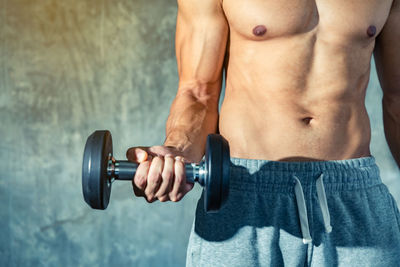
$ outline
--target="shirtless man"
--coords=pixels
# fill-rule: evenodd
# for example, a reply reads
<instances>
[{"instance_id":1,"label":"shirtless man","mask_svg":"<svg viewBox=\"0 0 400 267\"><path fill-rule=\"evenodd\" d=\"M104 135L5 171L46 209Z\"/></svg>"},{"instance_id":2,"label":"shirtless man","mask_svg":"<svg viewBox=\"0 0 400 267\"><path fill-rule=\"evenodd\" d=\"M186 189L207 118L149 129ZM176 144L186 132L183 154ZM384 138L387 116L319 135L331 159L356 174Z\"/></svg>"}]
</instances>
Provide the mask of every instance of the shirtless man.
<instances>
[{"instance_id":1,"label":"shirtless man","mask_svg":"<svg viewBox=\"0 0 400 267\"><path fill-rule=\"evenodd\" d=\"M370 152L370 124L364 101L370 73L370 61L373 54L384 95L382 99L385 135L394 158L400 166L400 0L356 0L350 1L294 0L178 0L178 11L176 35L176 52L179 76L179 87L168 118L164 145L145 148L130 148L127 153L129 160L141 162L133 181L135 195L143 196L149 201L178 201L194 186L185 182L183 162L199 162L203 155L207 134L218 132L229 141L231 152L231 181L229 198L225 207L217 214L204 214L200 199L187 253L187 266L338 266L400 266L400 214L394 199L380 180L379 171ZM217 110L224 67L226 71L226 92L220 114Z\"/></svg>"}]
</instances>

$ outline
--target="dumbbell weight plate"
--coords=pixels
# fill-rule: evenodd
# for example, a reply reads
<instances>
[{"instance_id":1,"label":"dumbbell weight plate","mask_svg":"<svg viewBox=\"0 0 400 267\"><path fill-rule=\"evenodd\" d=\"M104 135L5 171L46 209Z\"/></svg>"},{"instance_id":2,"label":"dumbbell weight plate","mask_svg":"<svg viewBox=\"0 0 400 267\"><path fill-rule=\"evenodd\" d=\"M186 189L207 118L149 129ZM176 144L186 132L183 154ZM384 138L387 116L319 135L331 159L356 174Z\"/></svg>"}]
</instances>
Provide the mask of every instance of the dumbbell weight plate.
<instances>
[{"instance_id":1,"label":"dumbbell weight plate","mask_svg":"<svg viewBox=\"0 0 400 267\"><path fill-rule=\"evenodd\" d=\"M106 209L109 202L111 191L111 183L107 174L107 166L110 154L112 156L112 140L110 131L105 130L103 131L95 131L87 140L84 151L82 171L82 188L85 201L94 209ZM212 134L207 137L205 161L206 176L204 183L204 207L207 212L217 212L225 202L228 196L229 186L230 155L228 142L221 136L216 134Z\"/></svg>"},{"instance_id":2,"label":"dumbbell weight plate","mask_svg":"<svg viewBox=\"0 0 400 267\"><path fill-rule=\"evenodd\" d=\"M96 131L88 137L84 151L82 171L82 188L85 201L94 209L101 209L103 210L107 208L109 202L111 190L111 183L107 177L107 166L109 155L112 155L112 139L109 131Z\"/></svg>"},{"instance_id":3,"label":"dumbbell weight plate","mask_svg":"<svg viewBox=\"0 0 400 267\"><path fill-rule=\"evenodd\" d=\"M211 134L207 136L205 162L205 167L208 173L208 177L205 181L204 194L204 200L205 210L208 212L217 212L226 201L228 197L230 172L230 152L228 143L221 135L215 134Z\"/></svg>"}]
</instances>

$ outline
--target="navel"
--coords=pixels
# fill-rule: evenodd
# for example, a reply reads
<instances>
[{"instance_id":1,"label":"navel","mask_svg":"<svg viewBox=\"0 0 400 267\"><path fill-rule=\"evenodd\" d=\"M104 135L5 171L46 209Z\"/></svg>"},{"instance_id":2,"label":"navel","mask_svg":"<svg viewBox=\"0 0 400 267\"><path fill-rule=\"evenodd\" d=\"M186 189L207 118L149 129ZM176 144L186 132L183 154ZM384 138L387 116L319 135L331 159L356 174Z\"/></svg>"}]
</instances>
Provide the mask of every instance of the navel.
<instances>
[{"instance_id":1,"label":"navel","mask_svg":"<svg viewBox=\"0 0 400 267\"><path fill-rule=\"evenodd\" d=\"M267 28L263 25L259 25L253 28L253 34L257 36L261 36L263 35L267 32Z\"/></svg>"},{"instance_id":2,"label":"navel","mask_svg":"<svg viewBox=\"0 0 400 267\"><path fill-rule=\"evenodd\" d=\"M302 122L307 125L309 125L310 124L312 119L314 118L311 117L306 117L302 119Z\"/></svg>"},{"instance_id":3,"label":"navel","mask_svg":"<svg viewBox=\"0 0 400 267\"><path fill-rule=\"evenodd\" d=\"M367 34L370 38L371 37L375 36L376 32L376 27L374 25L370 25L367 30Z\"/></svg>"}]
</instances>

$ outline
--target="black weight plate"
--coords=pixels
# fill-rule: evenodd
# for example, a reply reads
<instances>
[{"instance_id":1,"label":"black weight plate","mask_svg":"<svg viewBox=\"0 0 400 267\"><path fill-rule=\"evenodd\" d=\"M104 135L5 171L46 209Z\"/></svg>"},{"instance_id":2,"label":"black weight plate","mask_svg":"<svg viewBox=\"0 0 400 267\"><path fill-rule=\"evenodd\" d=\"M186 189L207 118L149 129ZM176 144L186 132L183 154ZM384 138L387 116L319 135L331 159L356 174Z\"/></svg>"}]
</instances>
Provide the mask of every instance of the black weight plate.
<instances>
[{"instance_id":1,"label":"black weight plate","mask_svg":"<svg viewBox=\"0 0 400 267\"><path fill-rule=\"evenodd\" d=\"M230 170L231 161L230 158L230 153L229 144L227 140L221 136L222 154L222 175L221 200L221 207L225 204L229 194L229 190Z\"/></svg>"},{"instance_id":2,"label":"black weight plate","mask_svg":"<svg viewBox=\"0 0 400 267\"><path fill-rule=\"evenodd\" d=\"M89 136L86 143L83 156L82 175L82 188L85 201L91 207L95 209L106 209L108 205L111 191L111 184L107 176L107 166L109 153L112 155L112 138L110 132L106 130L96 131Z\"/></svg>"},{"instance_id":3,"label":"black weight plate","mask_svg":"<svg viewBox=\"0 0 400 267\"><path fill-rule=\"evenodd\" d=\"M217 212L225 202L228 196L229 190L230 161L229 144L221 135L215 134L211 134L207 137L205 161L205 167L208 174L205 180L204 195L204 207L206 212Z\"/></svg>"}]
</instances>

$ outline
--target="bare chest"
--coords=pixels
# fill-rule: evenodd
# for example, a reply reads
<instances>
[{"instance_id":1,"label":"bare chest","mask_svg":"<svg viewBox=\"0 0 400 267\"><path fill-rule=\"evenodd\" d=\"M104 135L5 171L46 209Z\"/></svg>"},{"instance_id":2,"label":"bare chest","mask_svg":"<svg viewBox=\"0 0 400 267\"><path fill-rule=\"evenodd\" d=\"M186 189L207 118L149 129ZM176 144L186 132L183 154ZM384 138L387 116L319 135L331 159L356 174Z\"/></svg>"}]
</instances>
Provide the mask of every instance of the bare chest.
<instances>
[{"instance_id":1,"label":"bare chest","mask_svg":"<svg viewBox=\"0 0 400 267\"><path fill-rule=\"evenodd\" d=\"M363 40L370 40L375 38L383 28L390 11L392 0L278 0L223 0L223 7L232 32L246 39L259 41L288 36L296 35L318 30L318 34L323 35L331 36L348 41L356 39Z\"/></svg>"}]
</instances>

